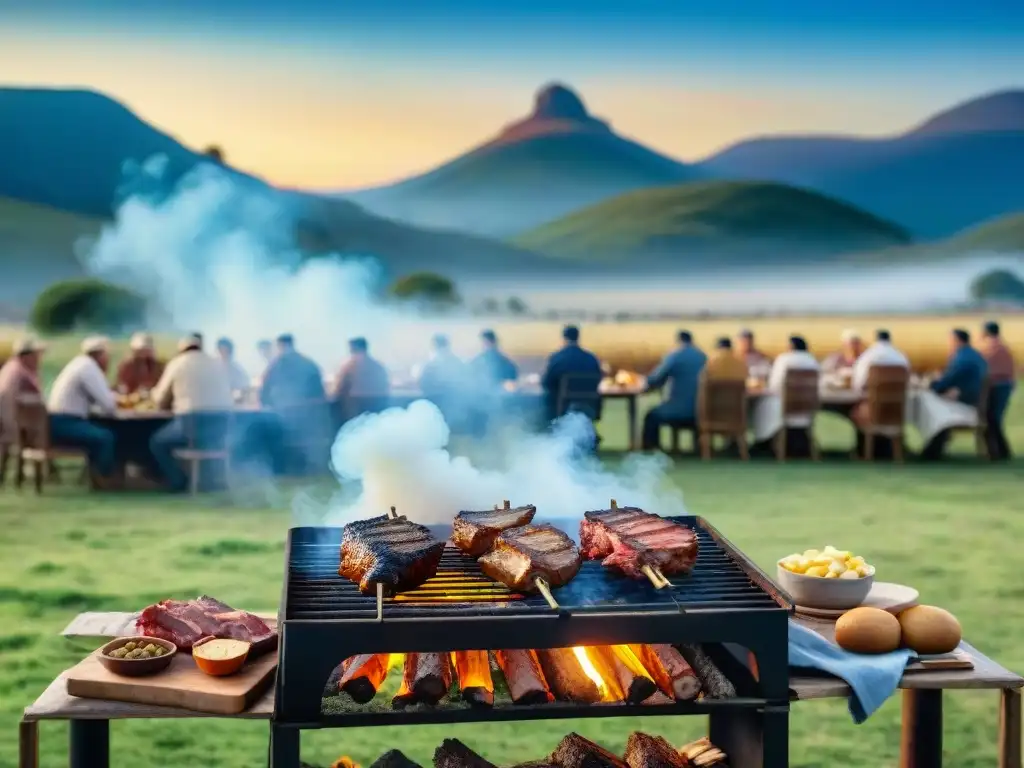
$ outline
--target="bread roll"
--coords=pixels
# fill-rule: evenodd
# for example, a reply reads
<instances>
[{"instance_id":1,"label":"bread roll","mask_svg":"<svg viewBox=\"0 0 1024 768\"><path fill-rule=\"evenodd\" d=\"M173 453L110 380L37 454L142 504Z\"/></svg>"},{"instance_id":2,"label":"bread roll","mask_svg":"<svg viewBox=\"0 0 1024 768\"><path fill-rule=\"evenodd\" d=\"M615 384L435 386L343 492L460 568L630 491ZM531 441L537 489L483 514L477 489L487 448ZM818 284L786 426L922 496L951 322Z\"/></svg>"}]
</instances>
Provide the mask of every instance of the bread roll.
<instances>
[{"instance_id":1,"label":"bread roll","mask_svg":"<svg viewBox=\"0 0 1024 768\"><path fill-rule=\"evenodd\" d=\"M901 637L900 623L895 616L883 610L870 607L858 607L844 613L837 621L835 627L835 638L838 645L851 652L870 654L891 652L899 648Z\"/></svg>"},{"instance_id":2,"label":"bread roll","mask_svg":"<svg viewBox=\"0 0 1024 768\"><path fill-rule=\"evenodd\" d=\"M899 614L898 620L901 627L903 644L920 654L941 654L951 652L959 645L962 635L961 627L957 619L949 612L939 607L924 605L920 605L905 610Z\"/></svg>"}]
</instances>

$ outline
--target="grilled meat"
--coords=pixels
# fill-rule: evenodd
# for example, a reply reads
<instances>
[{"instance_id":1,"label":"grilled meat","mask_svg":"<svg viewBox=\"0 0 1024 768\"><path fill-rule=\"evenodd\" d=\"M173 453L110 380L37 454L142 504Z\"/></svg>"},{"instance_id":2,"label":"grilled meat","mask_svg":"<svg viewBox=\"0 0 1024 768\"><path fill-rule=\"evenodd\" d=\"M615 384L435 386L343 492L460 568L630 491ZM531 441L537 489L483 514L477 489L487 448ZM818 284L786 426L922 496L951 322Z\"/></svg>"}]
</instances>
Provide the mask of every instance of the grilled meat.
<instances>
[{"instance_id":1,"label":"grilled meat","mask_svg":"<svg viewBox=\"0 0 1024 768\"><path fill-rule=\"evenodd\" d=\"M347 659L343 664L342 673L339 683L339 688L346 693L357 703L366 703L372 699L383 682L388 672L389 654L361 654Z\"/></svg>"},{"instance_id":2,"label":"grilled meat","mask_svg":"<svg viewBox=\"0 0 1024 768\"><path fill-rule=\"evenodd\" d=\"M699 678L686 660L675 648L667 644L637 644L630 647L657 684L661 691L679 701L685 701L695 699L701 687Z\"/></svg>"},{"instance_id":3,"label":"grilled meat","mask_svg":"<svg viewBox=\"0 0 1024 768\"><path fill-rule=\"evenodd\" d=\"M342 541L339 574L359 584L360 591L365 594L374 594L378 583L382 585L386 596L417 587L435 575L445 544L434 537L425 526L415 524L402 517L394 518L383 516L349 524L345 528Z\"/></svg>"},{"instance_id":4,"label":"grilled meat","mask_svg":"<svg viewBox=\"0 0 1024 768\"><path fill-rule=\"evenodd\" d=\"M543 579L552 588L564 586L577 574L582 562L580 553L575 544L565 533L549 525L529 525L503 531L495 540L492 549L478 560L481 569L486 575L516 591L536 591L535 579Z\"/></svg>"},{"instance_id":5,"label":"grilled meat","mask_svg":"<svg viewBox=\"0 0 1024 768\"><path fill-rule=\"evenodd\" d=\"M588 559L604 558L604 566L617 568L629 577L644 579L643 566L660 569L663 574L689 573L697 560L698 542L696 534L686 526L633 507L626 507L607 510L586 512L580 526L581 549Z\"/></svg>"},{"instance_id":6,"label":"grilled meat","mask_svg":"<svg viewBox=\"0 0 1024 768\"><path fill-rule=\"evenodd\" d=\"M493 764L481 757L457 739L445 739L435 751L433 761L435 768L496 768Z\"/></svg>"},{"instance_id":7,"label":"grilled meat","mask_svg":"<svg viewBox=\"0 0 1024 768\"><path fill-rule=\"evenodd\" d=\"M587 676L572 648L553 649L537 650L536 653L546 680L555 696L560 700L588 704L601 702L601 692L593 681Z\"/></svg>"},{"instance_id":8,"label":"grilled meat","mask_svg":"<svg viewBox=\"0 0 1024 768\"><path fill-rule=\"evenodd\" d=\"M687 758L682 755L663 738L638 732L634 732L628 737L624 758L629 768L689 768L690 764Z\"/></svg>"},{"instance_id":9,"label":"grilled meat","mask_svg":"<svg viewBox=\"0 0 1024 768\"><path fill-rule=\"evenodd\" d=\"M483 707L493 707L494 689L489 660L488 651L460 651L452 653L454 667L458 678L460 691L464 700L472 706Z\"/></svg>"},{"instance_id":10,"label":"grilled meat","mask_svg":"<svg viewBox=\"0 0 1024 768\"><path fill-rule=\"evenodd\" d=\"M561 768L626 768L626 764L615 755L597 744L574 732L567 735L559 744L550 758Z\"/></svg>"},{"instance_id":11,"label":"grilled meat","mask_svg":"<svg viewBox=\"0 0 1024 768\"><path fill-rule=\"evenodd\" d=\"M477 511L462 511L455 517L451 541L456 547L473 557L478 557L488 551L499 534L508 529L527 525L531 522L536 512L536 508L533 504L520 507Z\"/></svg>"},{"instance_id":12,"label":"grilled meat","mask_svg":"<svg viewBox=\"0 0 1024 768\"><path fill-rule=\"evenodd\" d=\"M400 751L396 749L392 749L382 755L368 767L371 768L422 768L419 765L411 760Z\"/></svg>"},{"instance_id":13,"label":"grilled meat","mask_svg":"<svg viewBox=\"0 0 1024 768\"><path fill-rule=\"evenodd\" d=\"M501 650L495 652L496 660L504 676L513 703L523 705L546 703L553 700L553 696L549 689L536 652L532 650Z\"/></svg>"}]
</instances>

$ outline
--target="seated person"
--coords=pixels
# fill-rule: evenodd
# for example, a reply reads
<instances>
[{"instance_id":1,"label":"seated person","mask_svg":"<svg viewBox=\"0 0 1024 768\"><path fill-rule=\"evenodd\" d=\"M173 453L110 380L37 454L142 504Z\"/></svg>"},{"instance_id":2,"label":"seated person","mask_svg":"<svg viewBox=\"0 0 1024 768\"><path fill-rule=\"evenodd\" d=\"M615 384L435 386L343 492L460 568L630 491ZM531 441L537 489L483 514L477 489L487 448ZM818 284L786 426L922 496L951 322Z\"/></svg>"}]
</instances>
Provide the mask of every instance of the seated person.
<instances>
[{"instance_id":1,"label":"seated person","mask_svg":"<svg viewBox=\"0 0 1024 768\"><path fill-rule=\"evenodd\" d=\"M978 407L985 381L988 375L988 365L984 357L971 345L969 332L963 329L954 329L950 336L951 355L945 371L940 378L930 384L930 389L938 394L967 405ZM950 438L950 432L945 430L933 438L922 450L921 457L930 460L940 459ZM979 418L984 419L986 414L979 414Z\"/></svg>"},{"instance_id":2,"label":"seated person","mask_svg":"<svg viewBox=\"0 0 1024 768\"><path fill-rule=\"evenodd\" d=\"M768 382L768 390L774 393L781 394L783 390L787 373L791 370L803 370L820 371L821 367L815 357L809 352L807 342L801 336L792 336L789 340L789 349L777 357L772 366Z\"/></svg>"},{"instance_id":3,"label":"seated person","mask_svg":"<svg viewBox=\"0 0 1024 768\"><path fill-rule=\"evenodd\" d=\"M88 457L93 488L102 489L117 487L115 473L115 437L110 430L89 421L90 412L97 412L106 415L113 415L117 408L115 396L106 379L106 372L109 366L109 341L103 337L89 337L82 342L80 354L72 359L63 369L53 383L48 402L51 444L55 447L84 449Z\"/></svg>"},{"instance_id":4,"label":"seated person","mask_svg":"<svg viewBox=\"0 0 1024 768\"><path fill-rule=\"evenodd\" d=\"M233 392L244 393L250 389L251 381L247 373L234 357L234 344L229 338L220 338L216 345L218 356L227 374L230 386Z\"/></svg>"},{"instance_id":5,"label":"seated person","mask_svg":"<svg viewBox=\"0 0 1024 768\"><path fill-rule=\"evenodd\" d=\"M130 355L119 364L116 375L116 389L123 394L132 394L138 392L151 390L159 380L164 370L164 364L156 358L153 340L149 334L137 333L130 338Z\"/></svg>"},{"instance_id":6,"label":"seated person","mask_svg":"<svg viewBox=\"0 0 1024 768\"><path fill-rule=\"evenodd\" d=\"M9 447L16 443L18 438L16 426L18 402L21 397L42 398L42 389L39 377L39 366L45 346L31 338L24 338L15 342L12 348L12 358L0 367L0 486L4 482L9 454Z\"/></svg>"},{"instance_id":7,"label":"seated person","mask_svg":"<svg viewBox=\"0 0 1024 768\"><path fill-rule=\"evenodd\" d=\"M856 362L864 351L864 346L859 334L855 330L847 329L841 335L842 348L826 357L821 366L821 370L827 373L834 374L853 368Z\"/></svg>"},{"instance_id":8,"label":"seated person","mask_svg":"<svg viewBox=\"0 0 1024 768\"><path fill-rule=\"evenodd\" d=\"M893 346L890 334L888 330L881 329L876 332L876 342L859 356L853 368L851 383L852 389L863 392L866 388L871 368L877 366L885 366L902 367L909 370L909 362L906 356Z\"/></svg>"},{"instance_id":9,"label":"seated person","mask_svg":"<svg viewBox=\"0 0 1024 768\"><path fill-rule=\"evenodd\" d=\"M772 361L770 357L763 353L756 347L753 332L748 329L742 329L737 337L736 356L746 364L748 375L760 376L761 372L769 369Z\"/></svg>"},{"instance_id":10,"label":"seated person","mask_svg":"<svg viewBox=\"0 0 1024 768\"><path fill-rule=\"evenodd\" d=\"M703 375L710 379L731 381L738 380L746 381L748 374L748 365L743 356L738 356L734 353L731 340L725 336L717 340L714 351L707 360Z\"/></svg>"},{"instance_id":11,"label":"seated person","mask_svg":"<svg viewBox=\"0 0 1024 768\"><path fill-rule=\"evenodd\" d=\"M514 362L500 351L495 331L485 330L480 334L483 350L469 364L475 379L483 387L489 389L499 388L506 382L515 382L518 377L518 369Z\"/></svg>"},{"instance_id":12,"label":"seated person","mask_svg":"<svg viewBox=\"0 0 1024 768\"><path fill-rule=\"evenodd\" d=\"M545 398L545 409L547 420L552 421L570 411L582 412L592 420L599 420L601 411L601 402L598 393L603 374L598 358L579 344L580 332L577 326L569 325L563 329L563 347L549 357L541 377L541 385ZM564 380L567 390L561 399Z\"/></svg>"},{"instance_id":13,"label":"seated person","mask_svg":"<svg viewBox=\"0 0 1024 768\"><path fill-rule=\"evenodd\" d=\"M193 334L179 341L179 354L171 360L153 392L153 397L158 407L165 410L173 408L174 416L172 421L157 431L150 440L150 450L170 490L177 492L185 490L188 485L188 478L173 454L176 449L188 447L203 450L217 450L227 447L226 427L227 415L233 408L233 399L227 373L221 361L206 354L202 349L202 336Z\"/></svg>"},{"instance_id":14,"label":"seated person","mask_svg":"<svg viewBox=\"0 0 1024 768\"><path fill-rule=\"evenodd\" d=\"M260 393L261 404L269 408L282 408L325 401L326 397L321 369L314 361L298 352L292 334L283 334L277 338L277 355L271 360L264 376Z\"/></svg>"},{"instance_id":15,"label":"seated person","mask_svg":"<svg viewBox=\"0 0 1024 768\"><path fill-rule=\"evenodd\" d=\"M337 402L342 420L347 421L365 412L376 412L387 406L390 389L390 378L386 367L369 354L367 339L360 337L349 340L350 356L343 364L338 372L332 397Z\"/></svg>"},{"instance_id":16,"label":"seated person","mask_svg":"<svg viewBox=\"0 0 1024 768\"><path fill-rule=\"evenodd\" d=\"M705 354L693 344L692 333L684 330L678 333L678 346L664 357L660 364L647 378L648 391L661 389L668 381L670 387L668 395L663 402L650 410L644 417L641 445L643 450L655 450L659 448L660 428L664 425L680 427L694 427L696 420L696 405L700 376L707 359Z\"/></svg>"}]
</instances>

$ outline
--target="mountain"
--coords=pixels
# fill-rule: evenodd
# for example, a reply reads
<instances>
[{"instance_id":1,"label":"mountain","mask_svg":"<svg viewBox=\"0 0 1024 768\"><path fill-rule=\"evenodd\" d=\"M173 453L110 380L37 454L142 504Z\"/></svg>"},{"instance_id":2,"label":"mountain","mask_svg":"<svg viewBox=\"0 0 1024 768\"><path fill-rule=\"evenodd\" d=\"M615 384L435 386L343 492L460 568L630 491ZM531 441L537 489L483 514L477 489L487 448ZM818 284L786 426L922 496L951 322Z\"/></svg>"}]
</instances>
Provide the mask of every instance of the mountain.
<instances>
[{"instance_id":1,"label":"mountain","mask_svg":"<svg viewBox=\"0 0 1024 768\"><path fill-rule=\"evenodd\" d=\"M999 217L958 234L944 244L947 248L963 252L969 251L1024 254L1024 212Z\"/></svg>"},{"instance_id":2,"label":"mountain","mask_svg":"<svg viewBox=\"0 0 1024 768\"><path fill-rule=\"evenodd\" d=\"M939 113L905 133L893 137L870 139L836 136L783 136L758 138L736 144L699 164L707 174L734 179L760 179L804 186L838 198L907 227L918 237L941 238L996 216L1024 208L1024 90L1012 90L980 97Z\"/></svg>"},{"instance_id":3,"label":"mountain","mask_svg":"<svg viewBox=\"0 0 1024 768\"><path fill-rule=\"evenodd\" d=\"M538 91L531 115L504 128L495 138L427 173L388 186L352 193L349 197L375 213L419 225L449 227L480 234L505 236L523 231L609 197L634 189L677 183L702 178L697 170L617 135L608 123L590 115L581 98L567 86L552 83Z\"/></svg>"},{"instance_id":4,"label":"mountain","mask_svg":"<svg viewBox=\"0 0 1024 768\"><path fill-rule=\"evenodd\" d=\"M910 238L901 227L831 198L810 191L774 183L714 181L635 191L587 208L518 237L515 242L524 247L561 258L595 260L625 264L631 269L660 268L666 272L682 268L773 262L786 265L827 255L906 244Z\"/></svg>"}]
</instances>

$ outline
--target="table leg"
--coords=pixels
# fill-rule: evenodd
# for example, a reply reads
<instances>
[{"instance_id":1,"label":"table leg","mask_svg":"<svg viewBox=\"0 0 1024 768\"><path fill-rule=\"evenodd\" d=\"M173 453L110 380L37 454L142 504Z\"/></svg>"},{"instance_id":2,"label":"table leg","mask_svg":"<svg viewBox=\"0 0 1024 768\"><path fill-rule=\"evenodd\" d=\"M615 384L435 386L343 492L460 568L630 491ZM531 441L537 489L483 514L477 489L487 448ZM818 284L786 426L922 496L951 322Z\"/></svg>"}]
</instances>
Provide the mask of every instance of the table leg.
<instances>
[{"instance_id":1,"label":"table leg","mask_svg":"<svg viewBox=\"0 0 1024 768\"><path fill-rule=\"evenodd\" d=\"M269 768L300 768L301 731L297 728L290 728L272 724L270 728L269 761Z\"/></svg>"},{"instance_id":2,"label":"table leg","mask_svg":"<svg viewBox=\"0 0 1024 768\"><path fill-rule=\"evenodd\" d=\"M107 768L109 764L109 720L93 720L71 720L69 738L69 768Z\"/></svg>"},{"instance_id":3,"label":"table leg","mask_svg":"<svg viewBox=\"0 0 1024 768\"><path fill-rule=\"evenodd\" d=\"M21 721L19 729L19 768L38 768L39 764L38 741L38 723L35 721Z\"/></svg>"},{"instance_id":4,"label":"table leg","mask_svg":"<svg viewBox=\"0 0 1024 768\"><path fill-rule=\"evenodd\" d=\"M638 427L637 422L638 408L637 397L634 395L627 398L627 411L629 431L629 451L636 451L638 448L637 441Z\"/></svg>"},{"instance_id":5,"label":"table leg","mask_svg":"<svg viewBox=\"0 0 1024 768\"><path fill-rule=\"evenodd\" d=\"M942 691L938 689L908 689L902 691L902 731L900 768L942 768L942 731L943 727L942 704Z\"/></svg>"},{"instance_id":6,"label":"table leg","mask_svg":"<svg viewBox=\"0 0 1024 768\"><path fill-rule=\"evenodd\" d=\"M1022 768L1022 695L1020 689L1003 689L1001 693L999 728L999 768Z\"/></svg>"}]
</instances>

